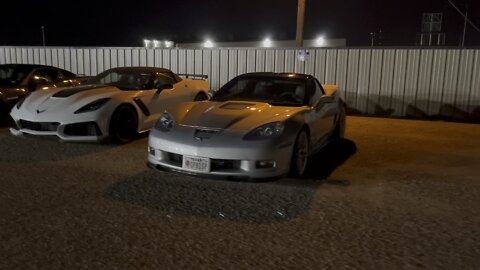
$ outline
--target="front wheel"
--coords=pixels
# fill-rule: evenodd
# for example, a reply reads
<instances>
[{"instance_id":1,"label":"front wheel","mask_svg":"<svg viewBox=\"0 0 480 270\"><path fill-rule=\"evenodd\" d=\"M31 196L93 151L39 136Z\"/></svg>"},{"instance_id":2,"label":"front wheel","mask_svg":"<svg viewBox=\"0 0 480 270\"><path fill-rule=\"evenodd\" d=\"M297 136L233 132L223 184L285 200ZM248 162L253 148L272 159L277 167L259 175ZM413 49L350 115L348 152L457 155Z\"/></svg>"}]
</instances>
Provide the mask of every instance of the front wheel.
<instances>
[{"instance_id":1,"label":"front wheel","mask_svg":"<svg viewBox=\"0 0 480 270\"><path fill-rule=\"evenodd\" d=\"M302 130L297 136L294 147L291 159L290 175L298 177L303 175L306 169L308 161L309 147L309 142L306 130Z\"/></svg>"},{"instance_id":2,"label":"front wheel","mask_svg":"<svg viewBox=\"0 0 480 270\"><path fill-rule=\"evenodd\" d=\"M122 143L127 143L133 140L137 134L138 119L136 113L130 106L126 105L121 105L113 112L110 122L109 135L111 139L115 142Z\"/></svg>"}]
</instances>

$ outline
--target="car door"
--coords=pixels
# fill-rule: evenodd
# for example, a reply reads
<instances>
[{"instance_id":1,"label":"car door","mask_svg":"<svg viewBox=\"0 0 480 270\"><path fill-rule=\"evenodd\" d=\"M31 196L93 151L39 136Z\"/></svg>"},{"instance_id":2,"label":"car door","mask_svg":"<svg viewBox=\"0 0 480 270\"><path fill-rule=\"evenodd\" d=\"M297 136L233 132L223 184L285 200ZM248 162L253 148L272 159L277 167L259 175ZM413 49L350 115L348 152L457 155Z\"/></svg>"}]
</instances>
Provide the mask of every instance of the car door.
<instances>
[{"instance_id":1,"label":"car door","mask_svg":"<svg viewBox=\"0 0 480 270\"><path fill-rule=\"evenodd\" d=\"M308 114L308 118L310 122L311 134L311 145L313 150L321 146L327 141L329 133L333 130L336 111L336 105L335 98L331 96L327 96L324 90L321 85L316 79L312 79L313 88L314 90L310 103L312 106L312 110Z\"/></svg>"},{"instance_id":2,"label":"car door","mask_svg":"<svg viewBox=\"0 0 480 270\"><path fill-rule=\"evenodd\" d=\"M182 90L182 83L175 80L173 74L163 73L156 73L154 80L154 89L150 90L144 91L139 95L137 97L137 105L144 106L148 111L148 115L144 116L144 120L141 124L141 129L148 129L152 127L156 121L165 110L168 110L179 101L179 94Z\"/></svg>"}]
</instances>

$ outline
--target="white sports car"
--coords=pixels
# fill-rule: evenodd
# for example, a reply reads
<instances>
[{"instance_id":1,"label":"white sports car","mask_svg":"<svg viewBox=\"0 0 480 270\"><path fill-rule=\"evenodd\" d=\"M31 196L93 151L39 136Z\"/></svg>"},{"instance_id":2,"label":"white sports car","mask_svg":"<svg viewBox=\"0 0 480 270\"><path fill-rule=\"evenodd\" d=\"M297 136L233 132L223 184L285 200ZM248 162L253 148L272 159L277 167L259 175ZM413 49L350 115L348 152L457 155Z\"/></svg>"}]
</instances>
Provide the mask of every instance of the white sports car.
<instances>
[{"instance_id":1,"label":"white sports car","mask_svg":"<svg viewBox=\"0 0 480 270\"><path fill-rule=\"evenodd\" d=\"M71 88L59 88L38 90L16 104L10 114L14 121L16 126L10 129L12 134L19 135L24 133L36 135L55 135L64 140L73 141L98 141L108 138L123 143L131 141L137 133L150 130L165 109L174 104L186 101L195 101L208 99L207 95L209 88L207 82L202 79L183 79L169 70L160 68L146 67L123 67L110 69L97 75L83 85ZM207 77L200 75L189 75L194 76Z\"/></svg>"},{"instance_id":2,"label":"white sports car","mask_svg":"<svg viewBox=\"0 0 480 270\"><path fill-rule=\"evenodd\" d=\"M279 73L250 73L236 77L217 91L209 101L183 103L163 113L149 135L148 166L153 168L200 175L204 174L244 178L264 178L281 176L289 172L296 177L304 173L309 156L315 153L333 139L343 137L345 128L345 104L339 96L336 85L322 85L311 75Z\"/></svg>"}]
</instances>

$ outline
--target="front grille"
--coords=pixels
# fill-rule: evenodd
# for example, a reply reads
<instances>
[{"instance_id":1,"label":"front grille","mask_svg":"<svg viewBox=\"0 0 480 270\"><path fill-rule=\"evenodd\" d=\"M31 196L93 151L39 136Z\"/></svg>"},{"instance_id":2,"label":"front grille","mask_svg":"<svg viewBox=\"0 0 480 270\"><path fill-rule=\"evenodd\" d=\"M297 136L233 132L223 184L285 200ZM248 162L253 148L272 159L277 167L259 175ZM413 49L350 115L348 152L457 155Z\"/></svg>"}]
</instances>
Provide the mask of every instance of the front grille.
<instances>
[{"instance_id":1,"label":"front grille","mask_svg":"<svg viewBox=\"0 0 480 270\"><path fill-rule=\"evenodd\" d=\"M241 164L241 160L231 160L215 159L211 159L211 170L213 171L232 170L236 170L240 169Z\"/></svg>"},{"instance_id":2,"label":"front grille","mask_svg":"<svg viewBox=\"0 0 480 270\"><path fill-rule=\"evenodd\" d=\"M179 154L176 154L167 152L167 156L170 163L173 165L180 167L182 167L183 156Z\"/></svg>"},{"instance_id":3,"label":"front grille","mask_svg":"<svg viewBox=\"0 0 480 270\"><path fill-rule=\"evenodd\" d=\"M64 129L64 134L70 136L101 136L102 134L98 126L95 122L82 122L84 123L80 123L70 124L66 125Z\"/></svg>"},{"instance_id":4,"label":"front grille","mask_svg":"<svg viewBox=\"0 0 480 270\"><path fill-rule=\"evenodd\" d=\"M58 122L33 122L21 119L19 122L20 122L20 124L21 128L36 131L57 131L59 124Z\"/></svg>"},{"instance_id":5,"label":"front grille","mask_svg":"<svg viewBox=\"0 0 480 270\"><path fill-rule=\"evenodd\" d=\"M239 170L241 166L241 160L236 160L216 159L211 159L211 171L216 171L235 170ZM172 165L179 167L182 167L183 155L168 152L164 152L166 155L167 162Z\"/></svg>"}]
</instances>

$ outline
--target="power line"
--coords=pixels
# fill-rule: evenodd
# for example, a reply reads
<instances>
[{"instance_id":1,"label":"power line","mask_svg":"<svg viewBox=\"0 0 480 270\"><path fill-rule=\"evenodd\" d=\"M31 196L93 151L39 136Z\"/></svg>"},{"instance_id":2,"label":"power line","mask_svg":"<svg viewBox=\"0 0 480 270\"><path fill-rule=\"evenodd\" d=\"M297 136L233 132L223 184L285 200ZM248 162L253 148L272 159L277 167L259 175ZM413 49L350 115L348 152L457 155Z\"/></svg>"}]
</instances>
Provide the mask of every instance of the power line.
<instances>
[{"instance_id":1,"label":"power line","mask_svg":"<svg viewBox=\"0 0 480 270\"><path fill-rule=\"evenodd\" d=\"M480 33L480 29L471 21L468 18L451 0L446 0L465 18L465 19L472 27Z\"/></svg>"}]
</instances>

